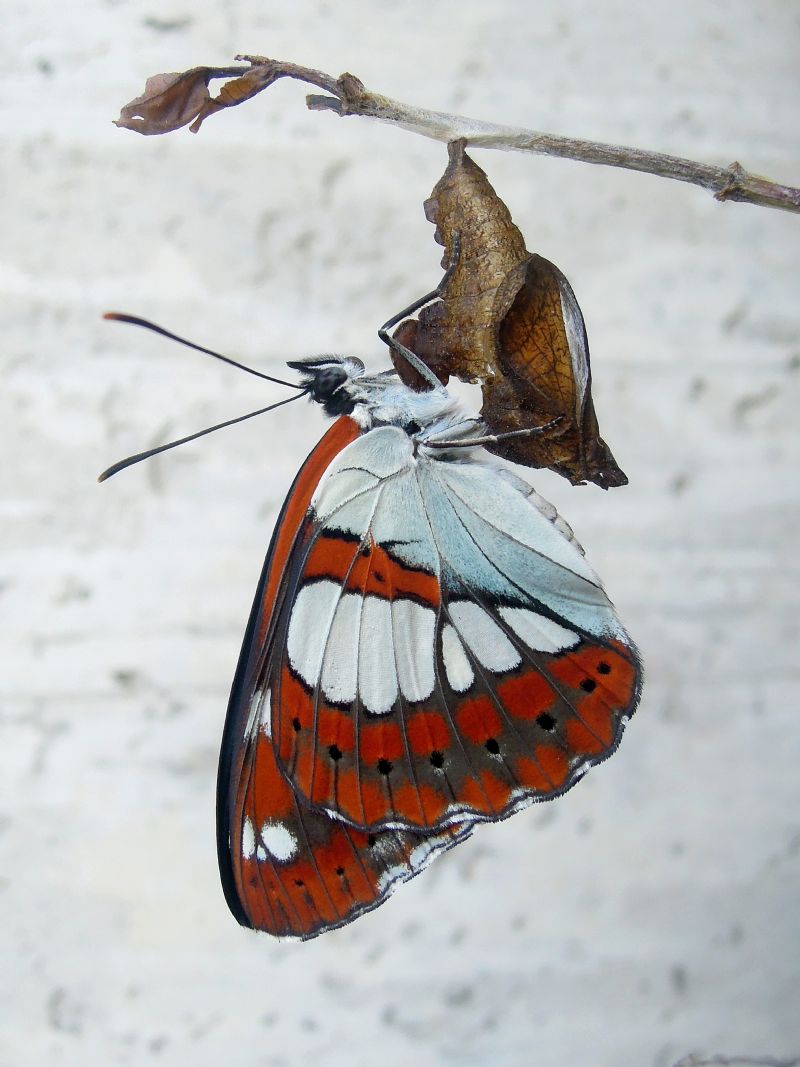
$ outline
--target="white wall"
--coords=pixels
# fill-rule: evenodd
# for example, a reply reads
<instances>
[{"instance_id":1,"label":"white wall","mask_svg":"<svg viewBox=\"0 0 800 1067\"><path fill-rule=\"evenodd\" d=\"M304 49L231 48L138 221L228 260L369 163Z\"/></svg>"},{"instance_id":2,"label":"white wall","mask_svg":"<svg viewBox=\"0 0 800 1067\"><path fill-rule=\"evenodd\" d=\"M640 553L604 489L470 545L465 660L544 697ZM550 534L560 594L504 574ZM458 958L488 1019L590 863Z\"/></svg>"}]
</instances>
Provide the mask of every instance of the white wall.
<instances>
[{"instance_id":1,"label":"white wall","mask_svg":"<svg viewBox=\"0 0 800 1067\"><path fill-rule=\"evenodd\" d=\"M384 361L375 326L438 279L440 253L421 207L445 162L444 147L368 121L306 112L302 87L284 82L245 107L210 120L201 133L144 139L110 124L148 75L259 51L337 73L348 68L377 90L424 106L687 155L800 184L798 138L800 8L787 0L680 0L666 5L570 0L463 2L138 3L92 0L48 7L4 0L0 289L2 380L0 856L0 1063L326 1065L666 1067L691 1051L786 1055L800 1051L797 894L800 836L797 779L799 244L798 216L716 201L694 187L560 160L475 152L534 249L559 264L577 291L589 328L601 429L631 481L623 490L575 489L546 472L533 481L570 519L644 653L648 670L644 701L619 752L563 799L477 833L377 911L348 928L304 945L283 945L237 928L219 891L213 843L214 768L228 689L262 556L290 477L323 428L319 413L287 409L95 485L95 474L118 457L268 402L271 389L144 333L99 321L109 307L143 314L269 370L288 357L334 349Z\"/></svg>"}]
</instances>

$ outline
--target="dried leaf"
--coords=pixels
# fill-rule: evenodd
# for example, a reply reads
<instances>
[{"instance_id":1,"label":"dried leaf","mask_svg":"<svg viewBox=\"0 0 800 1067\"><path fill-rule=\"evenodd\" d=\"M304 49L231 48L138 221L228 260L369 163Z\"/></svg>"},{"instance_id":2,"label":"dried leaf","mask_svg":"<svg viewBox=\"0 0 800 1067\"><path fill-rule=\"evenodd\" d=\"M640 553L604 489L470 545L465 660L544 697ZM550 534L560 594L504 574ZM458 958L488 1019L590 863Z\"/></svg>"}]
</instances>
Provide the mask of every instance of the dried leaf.
<instances>
[{"instance_id":1,"label":"dried leaf","mask_svg":"<svg viewBox=\"0 0 800 1067\"><path fill-rule=\"evenodd\" d=\"M198 67L181 73L163 73L148 78L144 93L122 108L115 125L146 135L163 134L180 128L192 122L210 100L208 85L210 80L215 74L215 68Z\"/></svg>"},{"instance_id":2,"label":"dried leaf","mask_svg":"<svg viewBox=\"0 0 800 1067\"><path fill-rule=\"evenodd\" d=\"M185 72L159 74L148 79L143 94L122 108L120 117L114 124L146 135L163 134L191 124L190 129L196 133L205 119L219 110L237 105L254 96L281 77L291 76L295 68L263 57L253 56L240 56L236 58L250 66L218 67L197 67ZM217 97L211 97L208 88L209 82L214 78L230 79L221 89Z\"/></svg>"},{"instance_id":3,"label":"dried leaf","mask_svg":"<svg viewBox=\"0 0 800 1067\"><path fill-rule=\"evenodd\" d=\"M541 435L508 440L491 447L498 455L532 467L550 467L576 484L590 480L604 488L628 482L600 435L592 401L589 353L582 314L567 279L551 262L527 251L522 235L483 172L464 152L464 141L449 144L449 165L425 205L426 217L436 224L435 239L446 247L443 266L451 261L455 235L459 234L460 250L457 264L440 299L422 309L417 320L405 320L394 336L419 355L443 382L451 375L483 386L482 417L493 434L540 426L559 416L557 426ZM395 360L400 375L414 388L422 387L416 374Z\"/></svg>"}]
</instances>

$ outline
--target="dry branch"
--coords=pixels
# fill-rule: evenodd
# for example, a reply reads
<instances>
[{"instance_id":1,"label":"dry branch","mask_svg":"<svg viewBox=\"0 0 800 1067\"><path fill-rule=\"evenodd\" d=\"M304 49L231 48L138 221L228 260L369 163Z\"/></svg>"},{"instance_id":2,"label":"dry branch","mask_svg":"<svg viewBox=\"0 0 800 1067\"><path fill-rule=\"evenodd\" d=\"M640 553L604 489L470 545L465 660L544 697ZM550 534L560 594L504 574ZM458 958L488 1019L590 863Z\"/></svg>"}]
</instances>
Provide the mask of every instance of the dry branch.
<instances>
[{"instance_id":1,"label":"dry branch","mask_svg":"<svg viewBox=\"0 0 800 1067\"><path fill-rule=\"evenodd\" d=\"M342 117L355 115L373 118L430 138L448 143L463 138L469 146L556 156L594 164L625 168L698 185L713 193L718 201L733 200L800 213L800 190L748 172L736 161L725 168L699 163L692 160L626 146L605 144L481 121L462 116L420 108L369 91L356 76L345 72L338 79L317 70L259 56L244 55L235 57L246 66L221 68L199 67L180 74L161 74L149 79L144 94L123 108L117 124L144 134L161 134L190 124L194 133L208 116L220 110L240 104L286 76L322 89L326 95L308 95L307 106L313 110L330 110ZM211 98L207 85L212 78L229 78L217 97Z\"/></svg>"}]
</instances>

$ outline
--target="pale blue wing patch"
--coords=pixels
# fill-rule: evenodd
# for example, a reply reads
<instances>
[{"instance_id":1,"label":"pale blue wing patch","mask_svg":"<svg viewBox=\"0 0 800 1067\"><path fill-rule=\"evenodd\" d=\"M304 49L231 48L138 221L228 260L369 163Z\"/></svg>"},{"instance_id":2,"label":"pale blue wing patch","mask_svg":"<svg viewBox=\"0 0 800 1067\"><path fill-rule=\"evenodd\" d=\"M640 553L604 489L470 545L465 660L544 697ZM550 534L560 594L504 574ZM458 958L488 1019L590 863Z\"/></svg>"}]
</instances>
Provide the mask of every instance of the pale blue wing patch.
<instances>
[{"instance_id":1,"label":"pale blue wing patch","mask_svg":"<svg viewBox=\"0 0 800 1067\"><path fill-rule=\"evenodd\" d=\"M504 537L511 539L595 585L600 585L600 580L585 558L556 527L525 495L505 479L499 479L495 468L486 463L440 463L436 464L436 473L452 496L466 509L501 531Z\"/></svg>"},{"instance_id":2,"label":"pale blue wing patch","mask_svg":"<svg viewBox=\"0 0 800 1067\"><path fill-rule=\"evenodd\" d=\"M420 460L418 479L442 564L442 578L449 594L457 599L471 593L482 599L497 599L510 605L533 608L543 605L579 631L603 637L626 637L595 573L586 562L580 549L560 532L552 520L509 481L498 477L494 467L480 462L450 463L427 458Z\"/></svg>"},{"instance_id":3,"label":"pale blue wing patch","mask_svg":"<svg viewBox=\"0 0 800 1067\"><path fill-rule=\"evenodd\" d=\"M413 460L413 443L404 431L396 427L385 426L376 428L356 439L343 449L331 464L321 482L318 490L323 489L326 482L340 471L351 469L367 472L380 479L388 478L411 465Z\"/></svg>"},{"instance_id":4,"label":"pale blue wing patch","mask_svg":"<svg viewBox=\"0 0 800 1067\"><path fill-rule=\"evenodd\" d=\"M375 542L387 548L395 558L407 566L434 574L438 571L438 556L414 470L409 469L384 483L380 500L375 510L371 530Z\"/></svg>"},{"instance_id":5,"label":"pale blue wing patch","mask_svg":"<svg viewBox=\"0 0 800 1067\"><path fill-rule=\"evenodd\" d=\"M327 474L318 487L310 503L318 519L324 521L348 503L361 498L377 488L380 480L375 476L364 470L347 468Z\"/></svg>"}]
</instances>

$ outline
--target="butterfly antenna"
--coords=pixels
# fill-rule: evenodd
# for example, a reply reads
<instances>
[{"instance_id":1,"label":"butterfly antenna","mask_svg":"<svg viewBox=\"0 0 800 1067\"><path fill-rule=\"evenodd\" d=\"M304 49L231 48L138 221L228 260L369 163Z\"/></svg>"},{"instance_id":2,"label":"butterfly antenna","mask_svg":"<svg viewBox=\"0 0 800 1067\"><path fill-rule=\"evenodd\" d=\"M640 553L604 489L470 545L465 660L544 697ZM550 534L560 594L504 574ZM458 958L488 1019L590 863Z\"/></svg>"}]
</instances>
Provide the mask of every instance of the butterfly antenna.
<instances>
[{"instance_id":1,"label":"butterfly antenna","mask_svg":"<svg viewBox=\"0 0 800 1067\"><path fill-rule=\"evenodd\" d=\"M294 395L278 402L220 423L185 437L131 456L114 464L104 471L98 478L98 482L103 482L120 471L141 461L181 445L188 443L215 431L244 421L272 410L296 400L305 395L309 391L304 389Z\"/></svg>"},{"instance_id":2,"label":"butterfly antenna","mask_svg":"<svg viewBox=\"0 0 800 1067\"><path fill-rule=\"evenodd\" d=\"M122 322L142 327L197 351L211 356L248 373L274 383L296 389L303 389L297 383L289 382L263 373L234 360L215 351L190 341L146 319L124 313L114 312L107 312L102 316L105 320Z\"/></svg>"}]
</instances>

